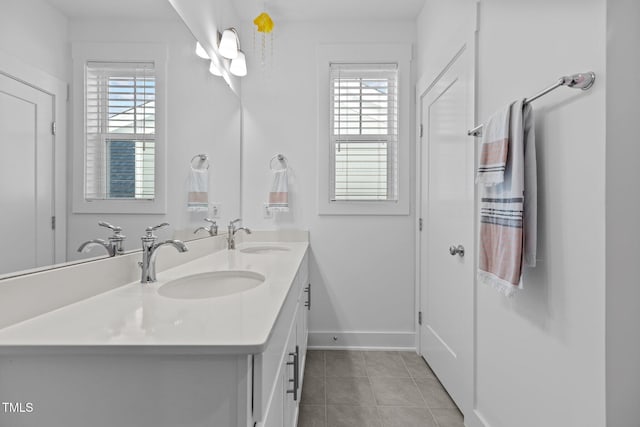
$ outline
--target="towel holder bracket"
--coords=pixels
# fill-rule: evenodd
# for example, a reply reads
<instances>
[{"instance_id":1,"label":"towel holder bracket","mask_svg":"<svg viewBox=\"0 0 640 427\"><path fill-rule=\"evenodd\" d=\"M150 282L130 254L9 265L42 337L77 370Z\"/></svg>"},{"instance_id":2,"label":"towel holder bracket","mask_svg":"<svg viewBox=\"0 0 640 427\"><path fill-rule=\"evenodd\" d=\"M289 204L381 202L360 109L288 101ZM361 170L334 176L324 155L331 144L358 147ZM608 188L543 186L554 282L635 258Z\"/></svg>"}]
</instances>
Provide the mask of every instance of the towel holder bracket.
<instances>
[{"instance_id":1,"label":"towel holder bracket","mask_svg":"<svg viewBox=\"0 0 640 427\"><path fill-rule=\"evenodd\" d=\"M206 164L206 169L210 169L209 168L210 165L208 160L209 156L206 154L198 154L194 156L193 156L190 162L193 169L202 169L205 164ZM197 167L194 166L194 162L195 160L199 160Z\"/></svg>"},{"instance_id":2,"label":"towel holder bracket","mask_svg":"<svg viewBox=\"0 0 640 427\"><path fill-rule=\"evenodd\" d=\"M282 154L278 153L271 158L269 163L270 169L274 171L279 170L283 170L288 169L288 159ZM274 165L274 161L276 161L280 163L283 167L279 169L275 168Z\"/></svg>"}]
</instances>

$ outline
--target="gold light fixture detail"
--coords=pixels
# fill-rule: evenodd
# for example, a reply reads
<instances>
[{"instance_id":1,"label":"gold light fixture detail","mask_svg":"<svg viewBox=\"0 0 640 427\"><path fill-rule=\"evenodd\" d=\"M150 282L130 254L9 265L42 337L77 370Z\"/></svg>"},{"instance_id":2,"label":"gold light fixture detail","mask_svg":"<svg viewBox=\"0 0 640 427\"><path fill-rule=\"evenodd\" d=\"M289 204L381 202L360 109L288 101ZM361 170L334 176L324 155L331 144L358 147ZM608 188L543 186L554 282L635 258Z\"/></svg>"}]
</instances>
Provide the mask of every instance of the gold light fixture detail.
<instances>
[{"instance_id":1,"label":"gold light fixture detail","mask_svg":"<svg viewBox=\"0 0 640 427\"><path fill-rule=\"evenodd\" d=\"M255 18L253 22L256 26L256 31L261 34L261 65L264 67L266 60L266 52L267 46L266 34L270 34L271 59L273 56L273 33L274 23L273 21L267 12L263 12ZM254 35L254 49L255 47L255 33Z\"/></svg>"},{"instance_id":2,"label":"gold light fixture detail","mask_svg":"<svg viewBox=\"0 0 640 427\"><path fill-rule=\"evenodd\" d=\"M269 33L273 31L274 24L271 18L268 13L263 12L255 18L253 22L257 27L257 31L263 33Z\"/></svg>"}]
</instances>

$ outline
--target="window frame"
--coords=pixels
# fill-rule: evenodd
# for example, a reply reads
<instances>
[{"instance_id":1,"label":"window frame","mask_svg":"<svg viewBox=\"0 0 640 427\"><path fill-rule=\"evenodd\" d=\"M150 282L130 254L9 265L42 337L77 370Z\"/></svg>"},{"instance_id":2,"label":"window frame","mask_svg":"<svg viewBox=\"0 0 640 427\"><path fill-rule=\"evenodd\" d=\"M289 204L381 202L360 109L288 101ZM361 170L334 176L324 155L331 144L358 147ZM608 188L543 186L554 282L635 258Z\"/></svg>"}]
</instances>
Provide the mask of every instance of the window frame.
<instances>
[{"instance_id":1,"label":"window frame","mask_svg":"<svg viewBox=\"0 0 640 427\"><path fill-rule=\"evenodd\" d=\"M73 113L74 122L73 155L73 200L72 209L74 213L166 214L167 210L166 187L166 134L167 48L164 44L144 43L73 43L72 48L73 70L73 98L74 102ZM86 200L85 195L85 174L86 170L85 159L86 146L85 123L85 103L86 62L153 62L155 66L155 109L155 197L151 199L108 199Z\"/></svg>"},{"instance_id":2,"label":"window frame","mask_svg":"<svg viewBox=\"0 0 640 427\"><path fill-rule=\"evenodd\" d=\"M318 157L318 215L410 215L410 209L410 95L410 79L411 43L384 43L382 44L322 44L318 46L317 56L318 129L317 143ZM332 131L331 103L332 95L330 63L361 64L397 64L398 68L397 104L398 112L398 130L396 156L397 195L396 200L332 200L332 184L335 164L335 149L332 145L331 131Z\"/></svg>"},{"instance_id":3,"label":"window frame","mask_svg":"<svg viewBox=\"0 0 640 427\"><path fill-rule=\"evenodd\" d=\"M342 63L330 62L329 105L330 110L329 117L330 158L329 165L329 174L330 184L329 188L330 202L347 202L351 203L356 201L371 202L397 201L398 194L397 169L398 130L399 124L396 120L399 116L398 107L398 63L385 64L379 63L374 64L366 63ZM393 107L387 110L387 123L394 123L394 134L348 134L335 136L335 108L336 96L331 70L333 65L344 65L348 69L357 66L368 67L367 73L376 67L380 67L379 74L393 73L396 80L390 96L395 99ZM335 193L337 157L335 146L342 138L346 144L370 143L386 143L387 167L386 192L389 199L338 199ZM385 67L395 66L395 70L385 69ZM359 121L360 127L362 127L362 121ZM358 77L362 80L362 74ZM362 86L359 86L361 92Z\"/></svg>"}]
</instances>

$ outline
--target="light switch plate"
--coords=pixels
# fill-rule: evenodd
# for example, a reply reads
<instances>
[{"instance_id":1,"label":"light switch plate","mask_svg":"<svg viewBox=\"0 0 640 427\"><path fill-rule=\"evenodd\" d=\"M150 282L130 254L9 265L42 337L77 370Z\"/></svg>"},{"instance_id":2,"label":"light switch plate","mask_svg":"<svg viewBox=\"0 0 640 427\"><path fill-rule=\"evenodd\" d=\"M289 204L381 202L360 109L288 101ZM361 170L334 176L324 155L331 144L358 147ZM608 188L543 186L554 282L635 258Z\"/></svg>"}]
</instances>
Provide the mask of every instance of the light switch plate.
<instances>
[{"instance_id":1,"label":"light switch plate","mask_svg":"<svg viewBox=\"0 0 640 427\"><path fill-rule=\"evenodd\" d=\"M269 207L268 203L264 203L263 206L263 218L268 219L273 218L273 213Z\"/></svg>"},{"instance_id":2,"label":"light switch plate","mask_svg":"<svg viewBox=\"0 0 640 427\"><path fill-rule=\"evenodd\" d=\"M211 217L215 219L218 218L220 218L221 213L221 209L222 205L219 203L211 203L210 205Z\"/></svg>"}]
</instances>

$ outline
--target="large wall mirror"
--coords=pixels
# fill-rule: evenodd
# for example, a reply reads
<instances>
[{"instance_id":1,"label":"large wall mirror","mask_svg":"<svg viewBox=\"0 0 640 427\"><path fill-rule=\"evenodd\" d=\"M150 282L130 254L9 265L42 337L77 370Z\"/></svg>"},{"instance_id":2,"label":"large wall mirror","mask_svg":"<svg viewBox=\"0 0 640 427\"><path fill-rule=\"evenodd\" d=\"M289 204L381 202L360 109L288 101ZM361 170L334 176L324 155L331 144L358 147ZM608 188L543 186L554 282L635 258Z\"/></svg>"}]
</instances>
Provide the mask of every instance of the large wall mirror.
<instances>
[{"instance_id":1,"label":"large wall mirror","mask_svg":"<svg viewBox=\"0 0 640 427\"><path fill-rule=\"evenodd\" d=\"M171 226L157 231L160 238L194 239L208 237L206 232L193 233L199 226L207 226L204 217L215 217L222 232L229 221L240 215L241 101L224 80L209 73L209 62L195 55L196 40L167 0L3 0L0 9L0 193L2 209L0 232L8 242L0 253L0 279L56 265L108 256L104 248L91 244L88 251L77 252L84 241L108 238L113 231L97 225L101 221L123 228L125 251L138 250L145 227L166 222ZM207 192L193 183L194 171L208 183ZM188 193L207 193L204 206L200 194L196 204Z\"/></svg>"}]
</instances>

